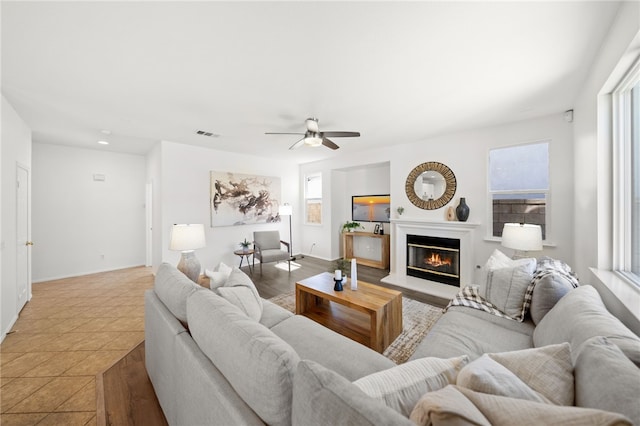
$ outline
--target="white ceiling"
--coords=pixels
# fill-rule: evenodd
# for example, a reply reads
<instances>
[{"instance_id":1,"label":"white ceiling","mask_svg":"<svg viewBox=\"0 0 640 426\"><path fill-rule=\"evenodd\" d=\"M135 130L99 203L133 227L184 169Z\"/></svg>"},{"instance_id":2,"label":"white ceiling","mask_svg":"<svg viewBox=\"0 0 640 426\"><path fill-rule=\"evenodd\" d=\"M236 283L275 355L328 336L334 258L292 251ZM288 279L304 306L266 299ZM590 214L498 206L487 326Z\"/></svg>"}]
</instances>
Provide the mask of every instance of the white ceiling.
<instances>
[{"instance_id":1,"label":"white ceiling","mask_svg":"<svg viewBox=\"0 0 640 426\"><path fill-rule=\"evenodd\" d=\"M305 162L353 153L373 147L414 142L445 133L537 117L570 109L595 55L617 12L618 2L573 1L565 2L172 2L1 2L2 92L33 131L33 141L141 154L145 154L156 141L165 140L300 162ZM361 131L361 138L334 138L341 150L305 147L289 152L297 137L265 135L264 131L303 132L306 117L318 116L321 130ZM103 128L112 131L108 148L95 144ZM221 135L214 139L194 134L199 129Z\"/></svg>"}]
</instances>

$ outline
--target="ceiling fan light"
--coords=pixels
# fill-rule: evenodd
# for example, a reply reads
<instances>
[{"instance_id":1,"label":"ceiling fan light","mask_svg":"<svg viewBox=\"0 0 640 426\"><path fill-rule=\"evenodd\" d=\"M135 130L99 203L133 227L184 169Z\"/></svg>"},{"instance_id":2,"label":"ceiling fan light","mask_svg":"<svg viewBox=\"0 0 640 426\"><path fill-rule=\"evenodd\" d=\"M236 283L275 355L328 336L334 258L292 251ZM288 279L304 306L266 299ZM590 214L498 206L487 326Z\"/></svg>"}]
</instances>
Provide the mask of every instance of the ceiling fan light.
<instances>
[{"instance_id":1,"label":"ceiling fan light","mask_svg":"<svg viewBox=\"0 0 640 426\"><path fill-rule=\"evenodd\" d=\"M322 144L322 138L319 134L315 133L314 133L304 139L306 145L314 147L321 146Z\"/></svg>"}]
</instances>

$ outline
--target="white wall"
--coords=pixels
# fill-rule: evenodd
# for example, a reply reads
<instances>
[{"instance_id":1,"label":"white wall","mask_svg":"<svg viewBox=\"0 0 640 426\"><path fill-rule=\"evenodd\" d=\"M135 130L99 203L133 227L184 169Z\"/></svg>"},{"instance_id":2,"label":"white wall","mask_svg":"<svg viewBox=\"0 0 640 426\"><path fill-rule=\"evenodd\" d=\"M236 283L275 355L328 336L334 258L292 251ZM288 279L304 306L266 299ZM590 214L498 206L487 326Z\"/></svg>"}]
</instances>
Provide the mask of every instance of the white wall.
<instances>
[{"instance_id":1,"label":"white wall","mask_svg":"<svg viewBox=\"0 0 640 426\"><path fill-rule=\"evenodd\" d=\"M33 250L33 278L34 282L143 265L145 260L145 160L143 156L44 144L33 143L33 239L35 243ZM105 181L94 181L94 174L105 175Z\"/></svg>"},{"instance_id":2,"label":"white wall","mask_svg":"<svg viewBox=\"0 0 640 426\"><path fill-rule=\"evenodd\" d=\"M550 196L552 204L549 223L550 240L555 245L545 247L543 253L564 260L571 265L573 261L572 245L573 201L573 165L572 124L563 121L563 113L516 123L452 134L416 143L369 151L359 158L341 158L301 165L301 174L322 171L324 175L332 176L331 171L390 161L390 187L392 206L392 218L397 217L396 208L401 205L406 209L402 217L444 221L447 206L437 210L429 211L420 209L411 204L405 193L405 181L412 169L423 162L430 161L442 162L451 168L457 179L457 191L450 205L457 205L460 197L465 197L471 209L469 221L481 224L475 235L475 263L484 264L494 248L500 248L499 243L485 240L491 231L491 207L487 194L487 162L490 148L550 139L550 177L551 185ZM339 235L338 224L329 223L319 232L313 232L313 238L318 240L321 248L330 248ZM337 257L334 252L327 249L322 255L332 258ZM331 209L335 199L331 196L325 204L327 209ZM305 232L304 248L308 246L307 236L312 234ZM344 205L337 208L344 211ZM349 182L343 179L347 186Z\"/></svg>"},{"instance_id":3,"label":"white wall","mask_svg":"<svg viewBox=\"0 0 640 426\"><path fill-rule=\"evenodd\" d=\"M613 234L612 150L611 93L624 74L638 57L640 46L640 2L623 2L609 33L602 45L574 106L575 114L575 170L574 175L575 187L574 198L575 206L574 234L575 268L583 280L597 288L608 309L636 333L640 335L640 298L636 288L607 272L612 266ZM595 276L589 272L589 267L602 270Z\"/></svg>"},{"instance_id":4,"label":"white wall","mask_svg":"<svg viewBox=\"0 0 640 426\"><path fill-rule=\"evenodd\" d=\"M291 203L293 210L293 234L294 252L299 253L301 237L297 231L300 218L298 173L296 164L290 164L284 161L265 160L260 157L227 152L163 141L160 149L162 178L161 188L161 199L160 238L154 238L154 245L162 252L162 260L177 265L181 253L168 250L171 225L177 223L204 223L207 246L195 252L203 268L213 269L221 260L229 265L237 265L240 259L232 253L241 247L237 244L244 239L252 240L253 231L276 229L280 231L281 239L289 241L289 223L286 219L278 224L261 224L210 228L210 185L209 174L211 170L280 177L282 186L282 201ZM154 258L154 268L158 267Z\"/></svg>"},{"instance_id":5,"label":"white wall","mask_svg":"<svg viewBox=\"0 0 640 426\"><path fill-rule=\"evenodd\" d=\"M29 128L2 95L1 104L1 133L0 162L2 180L0 185L1 215L1 239L0 243L2 268L0 271L1 275L0 290L0 342L4 338L17 319L18 312L17 307L16 270L15 266L17 261L16 220L16 182L17 164L31 169L31 132ZM29 286L29 299L31 294Z\"/></svg>"}]
</instances>

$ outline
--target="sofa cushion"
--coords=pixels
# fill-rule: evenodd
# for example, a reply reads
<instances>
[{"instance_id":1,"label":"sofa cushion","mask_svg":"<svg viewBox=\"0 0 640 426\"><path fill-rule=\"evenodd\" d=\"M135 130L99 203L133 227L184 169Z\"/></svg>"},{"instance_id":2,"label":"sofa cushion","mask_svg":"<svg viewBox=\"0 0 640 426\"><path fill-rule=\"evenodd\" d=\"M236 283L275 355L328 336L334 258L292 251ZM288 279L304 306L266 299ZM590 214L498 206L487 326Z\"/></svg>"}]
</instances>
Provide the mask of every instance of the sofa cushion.
<instances>
[{"instance_id":1,"label":"sofa cushion","mask_svg":"<svg viewBox=\"0 0 640 426\"><path fill-rule=\"evenodd\" d=\"M640 365L640 339L619 320L607 311L596 289L589 285L583 285L567 293L542 319L533 333L533 342L536 347L565 342L570 342L574 359L582 344L591 337L598 336L605 336L612 343L617 345L629 359L637 365Z\"/></svg>"},{"instance_id":2,"label":"sofa cushion","mask_svg":"<svg viewBox=\"0 0 640 426\"><path fill-rule=\"evenodd\" d=\"M293 375L300 358L290 346L268 329L259 323L250 319L235 306L213 292L207 291L200 297L189 297L187 304L188 319L191 325L191 334L201 349L226 378L234 389L265 423L275 425L286 425L291 423L291 408Z\"/></svg>"},{"instance_id":3,"label":"sofa cushion","mask_svg":"<svg viewBox=\"0 0 640 426\"><path fill-rule=\"evenodd\" d=\"M343 376L351 382L364 376L393 367L397 364L373 350L333 331L301 315L295 315L279 323L270 330L290 345L302 359L308 359L319 363Z\"/></svg>"},{"instance_id":4,"label":"sofa cushion","mask_svg":"<svg viewBox=\"0 0 640 426\"><path fill-rule=\"evenodd\" d=\"M157 271L154 284L154 290L158 297L177 319L186 325L187 323L187 310L186 305L188 297L195 292L204 288L192 281L175 267L167 263L162 263Z\"/></svg>"},{"instance_id":5,"label":"sofa cushion","mask_svg":"<svg viewBox=\"0 0 640 426\"><path fill-rule=\"evenodd\" d=\"M293 393L292 422L293 426L324 425L343 425L364 426L387 425L412 426L411 421L394 410L367 395L349 381L337 373L309 360L302 360L299 364L294 378Z\"/></svg>"},{"instance_id":6,"label":"sofa cushion","mask_svg":"<svg viewBox=\"0 0 640 426\"><path fill-rule=\"evenodd\" d=\"M611 344L606 337L596 336L586 341L577 355L575 364L576 406L594 408L621 413L630 418L634 424L640 424L640 369L629 360L616 345Z\"/></svg>"},{"instance_id":7,"label":"sofa cushion","mask_svg":"<svg viewBox=\"0 0 640 426\"><path fill-rule=\"evenodd\" d=\"M293 316L294 314L278 305L268 300L263 299L262 302L263 306L262 315L259 321L266 327L271 328L286 319Z\"/></svg>"},{"instance_id":8,"label":"sofa cushion","mask_svg":"<svg viewBox=\"0 0 640 426\"><path fill-rule=\"evenodd\" d=\"M216 288L215 291L224 298L239 308L250 318L258 322L262 316L263 304L262 300L250 277L237 267L232 269L224 285Z\"/></svg>"},{"instance_id":9,"label":"sofa cushion","mask_svg":"<svg viewBox=\"0 0 640 426\"><path fill-rule=\"evenodd\" d=\"M389 407L408 417L419 399L427 392L437 390L454 383L459 372L468 362L467 355L449 359L431 358L423 358L411 361L383 371L369 375L355 381L354 385L373 398L383 403Z\"/></svg>"},{"instance_id":10,"label":"sofa cushion","mask_svg":"<svg viewBox=\"0 0 640 426\"><path fill-rule=\"evenodd\" d=\"M531 321L519 322L499 317L483 311L461 306L449 307L447 312L439 319L416 349L410 359L425 357L451 358L462 355L468 355L471 360L475 359L488 352L503 352L529 348L533 346L531 335L535 329Z\"/></svg>"},{"instance_id":11,"label":"sofa cushion","mask_svg":"<svg viewBox=\"0 0 640 426\"><path fill-rule=\"evenodd\" d=\"M255 321L259 321L262 315L262 302L256 299L252 291L247 287L243 286L227 287L223 286L217 288L217 292L225 299L237 307L249 317Z\"/></svg>"}]
</instances>

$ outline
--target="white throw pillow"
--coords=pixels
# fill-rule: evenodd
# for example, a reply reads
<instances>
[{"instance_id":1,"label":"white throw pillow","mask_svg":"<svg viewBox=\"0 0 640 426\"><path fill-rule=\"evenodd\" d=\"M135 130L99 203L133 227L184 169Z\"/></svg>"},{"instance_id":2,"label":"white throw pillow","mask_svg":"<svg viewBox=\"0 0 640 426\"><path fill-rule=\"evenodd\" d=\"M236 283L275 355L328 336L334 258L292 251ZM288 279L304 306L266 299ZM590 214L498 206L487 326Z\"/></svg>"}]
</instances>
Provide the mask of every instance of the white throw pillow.
<instances>
[{"instance_id":1,"label":"white throw pillow","mask_svg":"<svg viewBox=\"0 0 640 426\"><path fill-rule=\"evenodd\" d=\"M426 393L441 389L450 384L455 383L458 372L469 362L469 358L465 355L456 358L444 359L430 357L417 359L380 372L374 373L357 380L352 383L369 396L382 402L389 407L408 417L419 399Z\"/></svg>"},{"instance_id":2,"label":"white throw pillow","mask_svg":"<svg viewBox=\"0 0 640 426\"><path fill-rule=\"evenodd\" d=\"M210 288L213 289L224 286L232 271L232 268L228 266L221 261L214 271L205 268L205 275L210 278Z\"/></svg>"}]
</instances>

